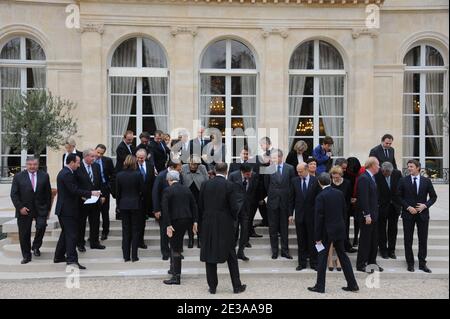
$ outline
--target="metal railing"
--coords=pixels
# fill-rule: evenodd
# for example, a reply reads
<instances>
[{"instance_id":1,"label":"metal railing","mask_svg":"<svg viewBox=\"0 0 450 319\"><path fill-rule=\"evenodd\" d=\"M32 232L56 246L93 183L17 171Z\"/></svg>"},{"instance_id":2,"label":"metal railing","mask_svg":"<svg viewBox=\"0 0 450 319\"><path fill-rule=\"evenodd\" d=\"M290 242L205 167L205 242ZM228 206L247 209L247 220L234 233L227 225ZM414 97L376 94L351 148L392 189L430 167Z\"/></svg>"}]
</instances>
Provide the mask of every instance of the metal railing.
<instances>
[{"instance_id":1,"label":"metal railing","mask_svg":"<svg viewBox=\"0 0 450 319\"><path fill-rule=\"evenodd\" d=\"M433 183L440 184L449 184L449 168L436 169L428 168L423 168L421 171L421 175L422 175L431 179ZM409 174L409 172L407 168L403 168L402 172L404 176Z\"/></svg>"}]
</instances>

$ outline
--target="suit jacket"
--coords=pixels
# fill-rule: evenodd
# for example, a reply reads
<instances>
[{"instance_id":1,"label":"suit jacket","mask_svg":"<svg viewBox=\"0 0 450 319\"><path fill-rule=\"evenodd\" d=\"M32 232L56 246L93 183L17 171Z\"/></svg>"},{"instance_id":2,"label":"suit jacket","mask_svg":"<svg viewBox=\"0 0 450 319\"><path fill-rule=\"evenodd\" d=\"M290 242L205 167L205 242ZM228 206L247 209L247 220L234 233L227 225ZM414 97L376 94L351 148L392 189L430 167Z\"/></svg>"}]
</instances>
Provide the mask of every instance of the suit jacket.
<instances>
[{"instance_id":1,"label":"suit jacket","mask_svg":"<svg viewBox=\"0 0 450 319\"><path fill-rule=\"evenodd\" d=\"M384 152L383 148L381 144L378 145L371 149L369 156L377 158L380 164L380 165L384 162L391 162L395 169L397 169L397 166L395 158L395 149L391 147L389 150L389 157L387 158Z\"/></svg>"},{"instance_id":2,"label":"suit jacket","mask_svg":"<svg viewBox=\"0 0 450 319\"><path fill-rule=\"evenodd\" d=\"M189 166L189 164L183 164L182 167L182 173L181 173L183 180L183 185L187 186L189 189L194 182L198 190L200 190L201 186L202 183L209 179L206 167L205 166L201 164L198 168L196 173L191 173Z\"/></svg>"},{"instance_id":3,"label":"suit jacket","mask_svg":"<svg viewBox=\"0 0 450 319\"><path fill-rule=\"evenodd\" d=\"M116 182L116 193L117 207L121 210L139 210L141 207L141 199L144 188L144 182L139 172L137 171L127 169L117 173Z\"/></svg>"},{"instance_id":4,"label":"suit jacket","mask_svg":"<svg viewBox=\"0 0 450 319\"><path fill-rule=\"evenodd\" d=\"M162 195L165 188L169 187L169 185L166 180L167 172L168 174L168 169L166 169L162 171L156 176L152 189L152 196L153 212L161 212L161 207ZM182 177L182 175L180 175L180 182L183 183L184 181Z\"/></svg>"},{"instance_id":5,"label":"suit jacket","mask_svg":"<svg viewBox=\"0 0 450 319\"><path fill-rule=\"evenodd\" d=\"M296 168L299 163L298 160L298 154L295 150L291 150L293 151L290 151L288 155L287 154L286 163L287 163L293 166L296 172ZM302 153L303 161L306 163L308 156L304 153Z\"/></svg>"},{"instance_id":6,"label":"suit jacket","mask_svg":"<svg viewBox=\"0 0 450 319\"><path fill-rule=\"evenodd\" d=\"M255 202L256 197L258 188L258 175L253 171L251 177L248 181L247 189L244 189L242 174L240 170L239 171L235 171L228 175L228 180L232 182L236 185L236 188L241 196L237 196L240 201L240 213L246 214L250 214L250 212Z\"/></svg>"},{"instance_id":7,"label":"suit jacket","mask_svg":"<svg viewBox=\"0 0 450 319\"><path fill-rule=\"evenodd\" d=\"M317 145L319 146L315 147L312 153L312 156L316 159L317 163L317 169L316 174L317 176L324 172L328 172L332 165L332 158L328 157L326 153L323 149L321 145Z\"/></svg>"},{"instance_id":8,"label":"suit jacket","mask_svg":"<svg viewBox=\"0 0 450 319\"><path fill-rule=\"evenodd\" d=\"M202 153L203 155L203 150L207 145L210 141L209 139L203 139L203 145L200 145L198 138L194 138L196 139L191 139L189 142L189 150L191 155L194 154L201 157ZM202 164L206 164L204 163L202 162Z\"/></svg>"},{"instance_id":9,"label":"suit jacket","mask_svg":"<svg viewBox=\"0 0 450 319\"><path fill-rule=\"evenodd\" d=\"M228 174L230 174L236 171L239 171L241 167L242 164L239 159L239 162L234 162L230 163L229 167ZM253 172L257 174L258 174L258 167L255 159L248 159L250 160L245 163L252 167Z\"/></svg>"},{"instance_id":10,"label":"suit jacket","mask_svg":"<svg viewBox=\"0 0 450 319\"><path fill-rule=\"evenodd\" d=\"M77 182L74 174L68 167L64 167L57 175L57 188L58 192L55 213L57 216L72 217L78 218L80 209L79 205L80 197L84 197L89 198L91 195L91 191L82 189L79 186Z\"/></svg>"},{"instance_id":11,"label":"suit jacket","mask_svg":"<svg viewBox=\"0 0 450 319\"><path fill-rule=\"evenodd\" d=\"M80 158L81 161L83 158L83 153L77 150L75 150L75 154ZM62 167L66 166L65 165L65 152L62 156Z\"/></svg>"},{"instance_id":12,"label":"suit jacket","mask_svg":"<svg viewBox=\"0 0 450 319\"><path fill-rule=\"evenodd\" d=\"M131 152L130 151L124 141L122 141L118 146L116 150L116 165L115 169L117 173L118 172L121 171L123 167L123 163L128 155L134 155L135 153L135 149L133 145L130 146Z\"/></svg>"},{"instance_id":13,"label":"suit jacket","mask_svg":"<svg viewBox=\"0 0 450 319\"><path fill-rule=\"evenodd\" d=\"M235 228L235 224L239 210L239 206L235 185L221 176L218 176L203 183L200 191L199 200L199 211L201 211L202 221L201 235L202 241L200 256L201 261L209 263L222 263L227 260L231 251L235 246L235 240L234 236Z\"/></svg>"},{"instance_id":14,"label":"suit jacket","mask_svg":"<svg viewBox=\"0 0 450 319\"><path fill-rule=\"evenodd\" d=\"M100 159L103 169L103 175L106 181L106 184L103 184L103 182L101 179L101 174L100 176L101 183L102 185L102 190L101 188L102 193L107 194L111 193L115 196L114 188L115 184L115 171L113 162L111 158L110 157L102 156ZM99 165L99 169L101 165L97 163ZM101 173L101 169L100 169L100 173Z\"/></svg>"},{"instance_id":15,"label":"suit jacket","mask_svg":"<svg viewBox=\"0 0 450 319\"><path fill-rule=\"evenodd\" d=\"M343 193L340 191L331 187L325 187L317 196L315 206L315 223L314 221L315 228L314 235L315 241L325 241L323 242L332 241L345 240L346 236L346 229L343 216L345 215L346 209L345 199Z\"/></svg>"},{"instance_id":16,"label":"suit jacket","mask_svg":"<svg viewBox=\"0 0 450 319\"><path fill-rule=\"evenodd\" d=\"M411 176L405 176L400 180L398 188L398 193L402 207L402 219L411 219L415 217L407 211L408 206L415 207L419 203L425 204L428 208L418 214L422 220L429 220L429 208L435 203L437 199L437 195L435 191L432 183L430 179L420 175L419 188L418 195L414 187L412 181Z\"/></svg>"},{"instance_id":17,"label":"suit jacket","mask_svg":"<svg viewBox=\"0 0 450 319\"><path fill-rule=\"evenodd\" d=\"M189 188L185 186L178 182L177 182L166 188L163 192L162 199L162 214L163 224L165 228L171 225L174 220L186 218L188 219L192 219L194 223L198 222L198 209L194 197L191 192Z\"/></svg>"},{"instance_id":18,"label":"suit jacket","mask_svg":"<svg viewBox=\"0 0 450 319\"><path fill-rule=\"evenodd\" d=\"M155 141L151 141L149 145L150 145L151 153L152 154L155 167L158 173L166 169L166 164L169 158L170 152L170 150L166 145L164 141L161 141L160 144L156 143Z\"/></svg>"},{"instance_id":19,"label":"suit jacket","mask_svg":"<svg viewBox=\"0 0 450 319\"><path fill-rule=\"evenodd\" d=\"M267 192L267 208L272 209L280 208L288 211L290 207L289 201L291 186L290 186L292 178L296 176L295 169L290 165L284 162L281 179L277 172L270 174L264 174L264 186ZM277 171L277 165L273 168Z\"/></svg>"},{"instance_id":20,"label":"suit jacket","mask_svg":"<svg viewBox=\"0 0 450 319\"><path fill-rule=\"evenodd\" d=\"M14 176L11 188L10 196L16 211L15 215L17 219L20 215L20 208L26 207L30 210L29 214L34 217L40 216L43 217L47 217L51 209L51 186L48 174L40 170L36 172L36 191L33 190L30 178L27 170L25 170Z\"/></svg>"},{"instance_id":21,"label":"suit jacket","mask_svg":"<svg viewBox=\"0 0 450 319\"><path fill-rule=\"evenodd\" d=\"M378 195L377 186L366 170L357 180L357 188L356 193L358 213L360 218L363 219L365 215L370 214L371 219L375 222L379 221L378 220L378 208Z\"/></svg>"},{"instance_id":22,"label":"suit jacket","mask_svg":"<svg viewBox=\"0 0 450 319\"><path fill-rule=\"evenodd\" d=\"M399 182L402 177L400 170L394 170L391 175L390 180L390 188L385 177L381 172L381 171L375 175L377 186L378 191L379 209L380 213L387 214L392 207L394 207L396 213L400 214L401 206L400 200L398 196L398 186Z\"/></svg>"},{"instance_id":23,"label":"suit jacket","mask_svg":"<svg viewBox=\"0 0 450 319\"><path fill-rule=\"evenodd\" d=\"M155 180L155 176L154 167L150 161L145 161L146 172L145 179L145 181L142 177L142 173L141 175L140 170L139 164L137 169L140 174L140 175L143 180L143 184L142 203L142 207L145 211L147 213L152 212L152 191Z\"/></svg>"},{"instance_id":24,"label":"suit jacket","mask_svg":"<svg viewBox=\"0 0 450 319\"><path fill-rule=\"evenodd\" d=\"M92 173L93 175L93 181L91 181L91 180L83 162L81 162L79 168L74 172L76 180L80 188L85 189L90 191L97 190L101 190L102 187L101 182L100 168L98 164L94 162L91 166Z\"/></svg>"},{"instance_id":25,"label":"suit jacket","mask_svg":"<svg viewBox=\"0 0 450 319\"><path fill-rule=\"evenodd\" d=\"M316 177L310 175L309 182L307 190L306 197L303 194L301 190L301 178L298 176L292 177L290 185L290 197L289 202L290 204L289 215L293 217L293 212L295 208L295 218L297 222L301 223L314 221L314 217L315 201L317 196L321 190Z\"/></svg>"}]
</instances>

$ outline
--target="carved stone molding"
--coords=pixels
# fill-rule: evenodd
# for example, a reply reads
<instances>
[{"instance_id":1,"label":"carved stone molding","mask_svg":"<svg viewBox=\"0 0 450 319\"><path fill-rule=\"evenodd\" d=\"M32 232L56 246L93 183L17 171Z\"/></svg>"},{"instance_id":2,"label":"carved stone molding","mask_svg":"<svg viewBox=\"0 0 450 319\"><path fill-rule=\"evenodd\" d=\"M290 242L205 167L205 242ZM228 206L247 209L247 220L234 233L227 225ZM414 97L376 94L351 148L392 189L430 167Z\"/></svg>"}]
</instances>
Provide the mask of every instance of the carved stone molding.
<instances>
[{"instance_id":1,"label":"carved stone molding","mask_svg":"<svg viewBox=\"0 0 450 319\"><path fill-rule=\"evenodd\" d=\"M100 34L103 34L104 32L104 26L103 24L95 23L84 23L86 24L82 24L79 30L80 33L89 32L96 32Z\"/></svg>"},{"instance_id":2,"label":"carved stone molding","mask_svg":"<svg viewBox=\"0 0 450 319\"><path fill-rule=\"evenodd\" d=\"M269 37L271 35L278 35L285 39L286 38L288 37L289 33L289 29L287 28L286 28L267 27L262 29L262 36L265 38Z\"/></svg>"},{"instance_id":3,"label":"carved stone molding","mask_svg":"<svg viewBox=\"0 0 450 319\"><path fill-rule=\"evenodd\" d=\"M176 26L172 27L171 28L170 32L173 37L177 36L179 34L183 33L187 33L192 35L192 37L194 37L198 34L198 30L197 27Z\"/></svg>"},{"instance_id":4,"label":"carved stone molding","mask_svg":"<svg viewBox=\"0 0 450 319\"><path fill-rule=\"evenodd\" d=\"M379 36L379 30L375 28L370 28L372 29L366 28L356 28L352 29L352 35L353 39L357 39L358 38L362 35L368 35L372 38L375 38Z\"/></svg>"}]
</instances>

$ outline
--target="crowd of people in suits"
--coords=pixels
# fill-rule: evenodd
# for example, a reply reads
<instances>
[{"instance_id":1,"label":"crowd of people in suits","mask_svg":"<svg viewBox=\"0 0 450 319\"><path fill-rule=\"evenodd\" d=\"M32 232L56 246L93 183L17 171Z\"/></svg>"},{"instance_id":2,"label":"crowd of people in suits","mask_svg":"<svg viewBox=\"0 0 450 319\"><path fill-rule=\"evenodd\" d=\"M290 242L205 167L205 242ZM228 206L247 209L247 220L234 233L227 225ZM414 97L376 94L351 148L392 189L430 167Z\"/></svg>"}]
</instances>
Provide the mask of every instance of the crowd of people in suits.
<instances>
[{"instance_id":1,"label":"crowd of people in suits","mask_svg":"<svg viewBox=\"0 0 450 319\"><path fill-rule=\"evenodd\" d=\"M78 252L85 253L87 241L91 249L104 249L110 230L109 210L111 197L116 199L116 219L122 220L122 249L124 262L138 262L138 250L147 248L144 235L147 219L152 218L159 222L161 255L163 260L171 260L168 272L171 276L164 284L180 284L184 235L188 234L188 248L194 248L196 235L201 261L205 262L209 291L215 294L218 283L216 265L227 261L235 294L247 289L240 281L238 259L249 261L244 250L251 247L250 238L263 237L254 230L260 226L268 226L272 260L280 256L292 260L289 248L289 225L295 225L298 251L298 272L308 267L318 272L316 285L308 288L312 291L325 292L325 269L343 271L348 284L344 290L357 292L358 288L347 253L357 253L356 270L364 272L384 271L377 261L378 252L383 259L397 259L395 252L399 215L403 222L405 254L408 271L414 271L414 257L412 249L414 229L417 224L419 243L419 269L431 273L426 264L429 211L437 197L430 179L421 175L421 164L416 160L407 161L409 175L403 176L396 166L392 135L387 134L382 137L381 144L373 148L362 167L357 158L332 158L333 138L327 137L309 154L307 144L300 139L286 157L282 150L273 148L269 136L259 139L261 154L253 158L247 145L241 149L239 159L229 164L225 163L225 147L220 136L205 137L205 128L199 128L197 138L189 140L187 132L181 131L176 141L160 131L155 131L152 138L148 131L139 134L140 144L134 147L134 133L127 130L116 150L116 163L109 157L105 156L106 146L102 144L82 152L78 151L74 139L68 139L65 146L67 152L62 156L63 166L57 177L57 201L55 211L62 229L54 257L54 263L64 262L85 269L78 261ZM51 188L49 175L39 169L37 158L30 157L26 163L26 169L14 177L11 189L11 198L15 207L24 264L31 262L32 254L39 257L51 204ZM35 239L31 245L32 220L36 220ZM352 215L354 223L354 239L350 241L350 225ZM263 219L258 223L253 222L258 210ZM89 222L89 236L86 242L86 226Z\"/></svg>"}]
</instances>

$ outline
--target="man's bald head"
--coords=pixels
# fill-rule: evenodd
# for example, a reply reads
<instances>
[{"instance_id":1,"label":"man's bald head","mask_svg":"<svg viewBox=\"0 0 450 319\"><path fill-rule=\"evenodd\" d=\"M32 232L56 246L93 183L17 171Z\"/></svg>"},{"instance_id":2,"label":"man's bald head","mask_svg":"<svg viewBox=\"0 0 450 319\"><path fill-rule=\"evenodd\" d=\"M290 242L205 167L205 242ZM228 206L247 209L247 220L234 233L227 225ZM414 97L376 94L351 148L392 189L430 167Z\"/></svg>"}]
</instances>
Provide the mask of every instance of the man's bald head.
<instances>
[{"instance_id":1,"label":"man's bald head","mask_svg":"<svg viewBox=\"0 0 450 319\"><path fill-rule=\"evenodd\" d=\"M306 163L299 163L296 168L298 175L305 178L306 177L307 177L309 173L308 168L308 164Z\"/></svg>"}]
</instances>

